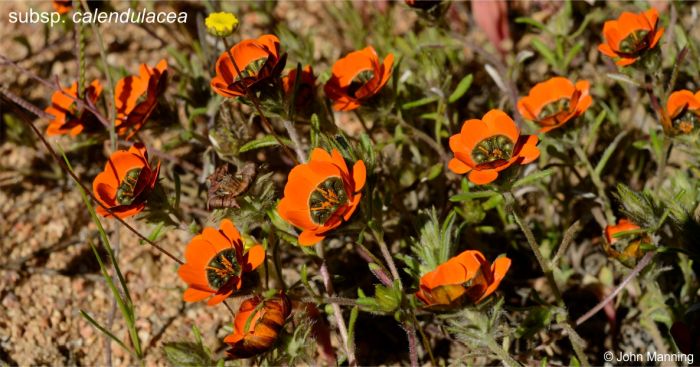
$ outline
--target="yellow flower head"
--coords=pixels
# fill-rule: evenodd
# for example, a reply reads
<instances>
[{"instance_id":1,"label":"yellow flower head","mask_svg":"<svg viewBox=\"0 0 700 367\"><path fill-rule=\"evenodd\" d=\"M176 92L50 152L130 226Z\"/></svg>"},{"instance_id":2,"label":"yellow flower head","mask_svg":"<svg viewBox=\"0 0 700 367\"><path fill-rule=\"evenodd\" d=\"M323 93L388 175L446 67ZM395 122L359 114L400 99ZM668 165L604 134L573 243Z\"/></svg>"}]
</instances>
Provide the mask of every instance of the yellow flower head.
<instances>
[{"instance_id":1,"label":"yellow flower head","mask_svg":"<svg viewBox=\"0 0 700 367\"><path fill-rule=\"evenodd\" d=\"M239 22L237 18L234 14L226 12L217 12L209 15L205 20L205 24L208 32L213 35L218 36L225 37L230 35L234 30L237 26Z\"/></svg>"}]
</instances>

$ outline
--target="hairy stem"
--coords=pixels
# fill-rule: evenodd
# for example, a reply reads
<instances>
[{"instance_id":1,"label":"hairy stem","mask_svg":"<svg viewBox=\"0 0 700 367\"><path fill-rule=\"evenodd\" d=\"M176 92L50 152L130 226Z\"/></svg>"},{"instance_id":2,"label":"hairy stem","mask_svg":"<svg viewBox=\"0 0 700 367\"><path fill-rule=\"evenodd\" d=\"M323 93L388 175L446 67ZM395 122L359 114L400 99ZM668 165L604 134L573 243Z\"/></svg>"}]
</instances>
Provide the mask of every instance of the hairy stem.
<instances>
[{"instance_id":1,"label":"hairy stem","mask_svg":"<svg viewBox=\"0 0 700 367\"><path fill-rule=\"evenodd\" d=\"M342 311L338 303L333 303L331 304L342 341L348 360L348 364L351 366L357 366L354 348L350 347L354 344L349 339L347 327L342 315ZM322 243L318 243L316 247L317 252L321 260L320 272L323 280L324 286L329 297L332 297L334 293L331 276L328 270L325 258L325 254Z\"/></svg>"}]
</instances>

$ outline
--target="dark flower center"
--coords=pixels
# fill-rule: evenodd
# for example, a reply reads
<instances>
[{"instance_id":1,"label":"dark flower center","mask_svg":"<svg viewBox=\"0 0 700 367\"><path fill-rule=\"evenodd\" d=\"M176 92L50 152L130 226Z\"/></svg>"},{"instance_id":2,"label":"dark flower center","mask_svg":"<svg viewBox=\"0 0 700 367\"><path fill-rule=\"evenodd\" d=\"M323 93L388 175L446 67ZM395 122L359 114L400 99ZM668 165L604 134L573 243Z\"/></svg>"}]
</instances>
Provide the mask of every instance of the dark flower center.
<instances>
[{"instance_id":1,"label":"dark flower center","mask_svg":"<svg viewBox=\"0 0 700 367\"><path fill-rule=\"evenodd\" d=\"M348 204L348 196L345 190L343 181L338 177L331 177L319 184L312 192L309 198L309 205L311 217L314 223L322 225L327 222L336 211L342 206Z\"/></svg>"},{"instance_id":2,"label":"dark flower center","mask_svg":"<svg viewBox=\"0 0 700 367\"><path fill-rule=\"evenodd\" d=\"M689 133L693 131L696 126L700 125L700 116L693 111L689 110L686 108L674 118L672 122L674 127L675 127L684 133Z\"/></svg>"},{"instance_id":3,"label":"dark flower center","mask_svg":"<svg viewBox=\"0 0 700 367\"><path fill-rule=\"evenodd\" d=\"M374 70L366 70L361 72L357 75L353 79L348 88L348 95L352 96L354 97L356 92L363 86L368 82L374 78Z\"/></svg>"},{"instance_id":4,"label":"dark flower center","mask_svg":"<svg viewBox=\"0 0 700 367\"><path fill-rule=\"evenodd\" d=\"M512 153L514 146L514 141L503 135L497 135L490 137L483 140L476 145L472 152L472 158L479 166L484 165L489 165L497 162L506 161L511 158Z\"/></svg>"},{"instance_id":5,"label":"dark flower center","mask_svg":"<svg viewBox=\"0 0 700 367\"><path fill-rule=\"evenodd\" d=\"M205 268L208 282L211 288L217 290L226 285L232 278L240 275L241 268L238 262L235 249L233 248L226 248L218 253L213 257Z\"/></svg>"},{"instance_id":6,"label":"dark flower center","mask_svg":"<svg viewBox=\"0 0 700 367\"><path fill-rule=\"evenodd\" d=\"M619 47L620 53L626 56L634 57L649 48L651 41L651 35L650 31L646 30L638 30L633 32L620 42Z\"/></svg>"},{"instance_id":7,"label":"dark flower center","mask_svg":"<svg viewBox=\"0 0 700 367\"><path fill-rule=\"evenodd\" d=\"M121 205L130 205L133 201L135 197L135 191L142 168L135 168L128 171L119 186L117 190L116 197L116 201Z\"/></svg>"},{"instance_id":8,"label":"dark flower center","mask_svg":"<svg viewBox=\"0 0 700 367\"><path fill-rule=\"evenodd\" d=\"M562 98L544 106L541 110L537 117L537 121L541 121L553 118L556 118L558 113L564 112L568 112L570 105L570 98Z\"/></svg>"},{"instance_id":9,"label":"dark flower center","mask_svg":"<svg viewBox=\"0 0 700 367\"><path fill-rule=\"evenodd\" d=\"M252 61L242 69L240 69L240 76L237 72L234 67L233 71L234 73L234 78L232 84L240 81L247 78L257 76L260 71L264 66L268 59L267 55L260 58Z\"/></svg>"}]
</instances>

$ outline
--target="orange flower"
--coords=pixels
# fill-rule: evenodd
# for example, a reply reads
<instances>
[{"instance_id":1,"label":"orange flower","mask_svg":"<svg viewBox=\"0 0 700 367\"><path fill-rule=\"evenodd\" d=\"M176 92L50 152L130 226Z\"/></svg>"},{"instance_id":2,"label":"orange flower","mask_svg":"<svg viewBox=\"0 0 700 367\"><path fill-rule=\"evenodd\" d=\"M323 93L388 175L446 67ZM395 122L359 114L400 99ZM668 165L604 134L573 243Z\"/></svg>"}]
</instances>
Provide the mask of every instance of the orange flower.
<instances>
[{"instance_id":1,"label":"orange flower","mask_svg":"<svg viewBox=\"0 0 700 367\"><path fill-rule=\"evenodd\" d=\"M69 12L72 8L72 0L52 0L52 4L55 10L60 14L64 14Z\"/></svg>"},{"instance_id":2,"label":"orange flower","mask_svg":"<svg viewBox=\"0 0 700 367\"><path fill-rule=\"evenodd\" d=\"M540 131L544 133L562 126L572 119L582 114L588 109L592 102L592 98L589 94L590 83L585 80L578 81L576 84L565 78L561 77L554 77L546 81L536 84L529 92L528 96L522 98L517 102L517 107L519 111L524 118L534 121L542 127Z\"/></svg>"},{"instance_id":3,"label":"orange flower","mask_svg":"<svg viewBox=\"0 0 700 367\"><path fill-rule=\"evenodd\" d=\"M461 132L450 137L449 144L456 157L448 163L448 168L455 173L460 174L469 173L469 180L478 185L491 183L498 178L500 172L515 164L527 164L539 157L540 152L536 145L538 141L537 136L520 135L519 130L512 119L502 111L494 109L485 114L481 120L473 119L464 122Z\"/></svg>"},{"instance_id":4,"label":"orange flower","mask_svg":"<svg viewBox=\"0 0 700 367\"><path fill-rule=\"evenodd\" d=\"M510 267L511 261L508 257L497 258L491 266L480 251L467 250L443 263L434 270L422 276L420 280L420 288L415 295L430 308L443 309L460 305L466 300L475 304L479 303L496 290Z\"/></svg>"},{"instance_id":5,"label":"orange flower","mask_svg":"<svg viewBox=\"0 0 700 367\"><path fill-rule=\"evenodd\" d=\"M299 78L299 85L297 90L297 94L295 98L295 104L298 109L308 104L313 100L315 92L315 84L316 78L310 65L308 65L302 69ZM297 69L292 69L288 74L282 77L282 86L285 94L291 97L295 87L295 82L297 78Z\"/></svg>"},{"instance_id":6,"label":"orange flower","mask_svg":"<svg viewBox=\"0 0 700 367\"><path fill-rule=\"evenodd\" d=\"M277 340L280 332L291 312L291 301L281 292L280 294L266 300L258 296L248 299L241 304L234 320L233 333L227 336L224 340L231 348L227 350L227 357L231 359L248 358L269 350Z\"/></svg>"},{"instance_id":7,"label":"orange flower","mask_svg":"<svg viewBox=\"0 0 700 367\"><path fill-rule=\"evenodd\" d=\"M211 82L211 87L216 93L225 97L237 97L244 96L246 88L253 88L259 83L269 78L280 74L286 62L286 54L280 56L280 41L275 35L264 35L256 39L250 39L244 40L233 46L229 52L223 52L219 57L216 64L216 75ZM230 57L232 56L241 73L240 77Z\"/></svg>"},{"instance_id":8,"label":"orange flower","mask_svg":"<svg viewBox=\"0 0 700 367\"><path fill-rule=\"evenodd\" d=\"M51 105L45 109L45 112L55 117L50 122L46 132L48 136L52 136L66 134L73 136L77 135L94 124L96 118L92 113L78 109L76 101L78 87L75 81L70 87L53 93L51 100ZM85 94L90 103L94 105L102 91L102 86L98 80L94 80L85 90Z\"/></svg>"},{"instance_id":9,"label":"orange flower","mask_svg":"<svg viewBox=\"0 0 700 367\"><path fill-rule=\"evenodd\" d=\"M696 127L700 126L700 91L694 94L690 91L686 90L674 91L669 97L667 103L666 110L673 125L677 129L686 134L692 132Z\"/></svg>"},{"instance_id":10,"label":"orange flower","mask_svg":"<svg viewBox=\"0 0 700 367\"><path fill-rule=\"evenodd\" d=\"M117 113L115 124L117 133L121 136L126 136L127 141L142 128L157 105L158 98L163 92L166 86L168 65L166 59L161 59L154 69L145 64L140 65L140 75L136 76L128 76L118 81L116 85L115 100L115 106Z\"/></svg>"},{"instance_id":11,"label":"orange flower","mask_svg":"<svg viewBox=\"0 0 700 367\"><path fill-rule=\"evenodd\" d=\"M285 220L303 230L298 239L300 245L307 246L314 245L323 239L328 232L339 226L345 221L349 220L356 209L362 196L360 192L364 186L366 178L366 169L363 160L356 161L350 173L343 157L338 150L334 149L331 154L320 148L315 148L312 153L309 162L298 165L291 170L284 192L284 196L278 206L278 213Z\"/></svg>"},{"instance_id":12,"label":"orange flower","mask_svg":"<svg viewBox=\"0 0 700 367\"><path fill-rule=\"evenodd\" d=\"M244 246L239 232L230 220L225 219L221 222L219 230L208 226L198 235L192 238L185 251L186 263L180 266L178 270L178 276L189 285L183 295L183 299L187 302L196 302L209 297L207 304L211 306L221 302L242 286L244 274L252 271L265 261L265 249L257 243L244 253Z\"/></svg>"},{"instance_id":13,"label":"orange flower","mask_svg":"<svg viewBox=\"0 0 700 367\"><path fill-rule=\"evenodd\" d=\"M350 111L357 108L380 91L388 81L391 76L394 57L390 52L381 64L374 47L369 46L359 51L355 51L340 59L333 65L331 78L325 85L324 90L326 94L333 102L333 109L340 111Z\"/></svg>"},{"instance_id":14,"label":"orange flower","mask_svg":"<svg viewBox=\"0 0 700 367\"><path fill-rule=\"evenodd\" d=\"M598 48L600 52L615 59L618 66L626 66L635 63L645 52L654 48L664 32L664 28L658 26L658 12L654 7L644 12L638 13L623 12L617 20L605 21L603 29L604 43L600 44Z\"/></svg>"},{"instance_id":15,"label":"orange flower","mask_svg":"<svg viewBox=\"0 0 700 367\"><path fill-rule=\"evenodd\" d=\"M626 236L622 238L616 238L615 235L622 232L633 231L641 229L640 227L629 220L624 218L619 220L617 225L607 225L604 232L606 240L604 244L604 249L608 256L615 258L628 267L633 267L636 263L643 255L643 251L641 247L642 242L650 243L651 239L647 235L641 234ZM622 247L622 251L617 250L615 247Z\"/></svg>"},{"instance_id":16,"label":"orange flower","mask_svg":"<svg viewBox=\"0 0 700 367\"><path fill-rule=\"evenodd\" d=\"M145 146L140 143L135 143L128 151L120 150L113 153L101 173L97 175L93 182L93 191L97 200L104 205L112 210L114 214L120 218L125 218L140 213L145 207L147 196L154 188L158 178L160 163L159 161L154 170L148 160L148 156ZM109 217L112 215L100 206L97 206L97 213L105 217Z\"/></svg>"}]
</instances>

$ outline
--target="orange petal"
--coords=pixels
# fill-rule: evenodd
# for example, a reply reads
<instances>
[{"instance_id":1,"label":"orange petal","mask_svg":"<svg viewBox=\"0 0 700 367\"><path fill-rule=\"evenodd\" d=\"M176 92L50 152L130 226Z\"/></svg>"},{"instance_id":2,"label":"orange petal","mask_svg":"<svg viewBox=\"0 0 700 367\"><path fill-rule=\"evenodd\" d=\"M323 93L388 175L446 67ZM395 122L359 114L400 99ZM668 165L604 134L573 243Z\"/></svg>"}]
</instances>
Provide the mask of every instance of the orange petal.
<instances>
[{"instance_id":1,"label":"orange petal","mask_svg":"<svg viewBox=\"0 0 700 367\"><path fill-rule=\"evenodd\" d=\"M489 136L500 135L504 135L509 138L514 142L518 141L519 131L513 120L506 114L502 111L496 109L492 109L483 116L482 120L488 127L490 132Z\"/></svg>"},{"instance_id":2,"label":"orange petal","mask_svg":"<svg viewBox=\"0 0 700 367\"><path fill-rule=\"evenodd\" d=\"M227 238L232 242L236 242L240 240L242 238L241 237L240 233L236 227L233 223L233 222L228 219L223 219L220 224L220 228L224 233Z\"/></svg>"},{"instance_id":3,"label":"orange petal","mask_svg":"<svg viewBox=\"0 0 700 367\"><path fill-rule=\"evenodd\" d=\"M540 154L540 150L537 146L538 138L536 135L529 135L527 139L518 153L518 156L523 158L520 164L527 164L533 161L538 158Z\"/></svg>"},{"instance_id":4,"label":"orange petal","mask_svg":"<svg viewBox=\"0 0 700 367\"><path fill-rule=\"evenodd\" d=\"M675 118L678 113L684 108L691 105L696 103L696 99L692 92L688 90L682 90L680 91L676 91L671 94L668 99L666 108L668 113L671 118Z\"/></svg>"},{"instance_id":5,"label":"orange petal","mask_svg":"<svg viewBox=\"0 0 700 367\"><path fill-rule=\"evenodd\" d=\"M202 236L206 242L210 243L216 253L220 252L222 250L226 249L231 248L232 242L228 239L218 230L214 228L210 227L205 227L202 232Z\"/></svg>"},{"instance_id":6,"label":"orange petal","mask_svg":"<svg viewBox=\"0 0 700 367\"><path fill-rule=\"evenodd\" d=\"M187 288L183 294L183 300L187 302L195 302L200 301L212 295L212 293L198 290L191 288Z\"/></svg>"},{"instance_id":7,"label":"orange petal","mask_svg":"<svg viewBox=\"0 0 700 367\"><path fill-rule=\"evenodd\" d=\"M472 167L469 166L460 160L456 158L454 158L450 160L448 164L448 168L453 172L457 174L464 174L472 170Z\"/></svg>"},{"instance_id":8,"label":"orange petal","mask_svg":"<svg viewBox=\"0 0 700 367\"><path fill-rule=\"evenodd\" d=\"M360 192L363 188L365 184L366 180L366 168L364 163L362 160L358 160L353 166L352 172L353 176L354 189L355 193Z\"/></svg>"},{"instance_id":9,"label":"orange petal","mask_svg":"<svg viewBox=\"0 0 700 367\"><path fill-rule=\"evenodd\" d=\"M478 303L480 302L496 290L510 267L511 263L510 259L506 257L501 257L496 259L492 265L491 269L492 275L492 283L490 283L485 291L479 299L474 303Z\"/></svg>"},{"instance_id":10,"label":"orange petal","mask_svg":"<svg viewBox=\"0 0 700 367\"><path fill-rule=\"evenodd\" d=\"M493 169L489 169L485 170L473 170L470 172L468 177L471 182L478 185L482 185L490 183L494 181L498 176L498 172Z\"/></svg>"},{"instance_id":11,"label":"orange petal","mask_svg":"<svg viewBox=\"0 0 700 367\"><path fill-rule=\"evenodd\" d=\"M266 253L264 248L260 245L255 245L250 248L246 254L249 269L248 271L254 270L264 262L266 257Z\"/></svg>"},{"instance_id":12,"label":"orange petal","mask_svg":"<svg viewBox=\"0 0 700 367\"><path fill-rule=\"evenodd\" d=\"M305 246L311 246L321 241L325 238L325 236L321 236L316 233L312 231L306 230L304 230L298 237L298 241L300 245Z\"/></svg>"}]
</instances>

